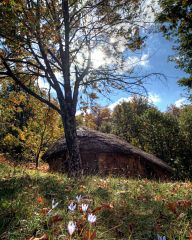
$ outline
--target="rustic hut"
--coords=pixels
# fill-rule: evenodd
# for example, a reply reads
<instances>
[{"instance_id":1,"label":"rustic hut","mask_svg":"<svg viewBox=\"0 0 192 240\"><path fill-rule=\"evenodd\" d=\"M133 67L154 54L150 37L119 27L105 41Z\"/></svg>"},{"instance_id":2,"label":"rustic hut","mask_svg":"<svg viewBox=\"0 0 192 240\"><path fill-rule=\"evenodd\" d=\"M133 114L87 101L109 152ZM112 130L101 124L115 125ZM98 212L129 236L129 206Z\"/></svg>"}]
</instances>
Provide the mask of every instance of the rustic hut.
<instances>
[{"instance_id":1,"label":"rustic hut","mask_svg":"<svg viewBox=\"0 0 192 240\"><path fill-rule=\"evenodd\" d=\"M84 173L93 174L95 173L104 174L124 175L128 177L133 176L153 178L160 178L162 179L171 176L172 168L168 166L165 162L151 154L149 154L133 146L127 142L121 139L116 136L111 134L107 134L85 128L80 128L77 132L79 142L82 164ZM54 144L53 144L43 156L43 160L48 163L51 171L58 171L63 172L67 171L67 153L66 142L65 138L61 138Z\"/></svg>"}]
</instances>

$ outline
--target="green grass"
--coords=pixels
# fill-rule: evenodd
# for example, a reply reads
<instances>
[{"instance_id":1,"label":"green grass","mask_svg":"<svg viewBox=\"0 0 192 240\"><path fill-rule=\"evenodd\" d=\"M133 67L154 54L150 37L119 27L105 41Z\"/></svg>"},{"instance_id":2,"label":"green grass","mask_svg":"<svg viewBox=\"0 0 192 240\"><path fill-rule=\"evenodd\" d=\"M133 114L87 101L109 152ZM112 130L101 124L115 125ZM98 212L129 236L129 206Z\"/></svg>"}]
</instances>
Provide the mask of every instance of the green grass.
<instances>
[{"instance_id":1,"label":"green grass","mask_svg":"<svg viewBox=\"0 0 192 240\"><path fill-rule=\"evenodd\" d=\"M37 236L41 236L45 233L49 234L49 239L66 239L67 233L67 225L71 216L67 209L69 203L75 196L80 194L88 200L92 209L105 204L109 204L113 205L113 209L104 209L97 212L97 222L96 227L98 236L94 239L151 240L156 239L157 234L162 235L166 235L168 240L172 239L179 240L187 240L192 224L192 208L189 206L192 201L192 182L164 182L150 181L145 179L141 180L108 177L103 179L98 176L84 177L78 180L70 179L64 175L56 174L42 173L37 171L20 168L14 168L4 164L0 164L0 240L19 240L30 239L34 232L37 231ZM60 202L59 206L55 209L53 214L59 214L64 219L56 226L50 227L48 223L48 218L40 213L42 208L50 207L53 198ZM43 205L37 202L38 196L44 199ZM176 203L176 209L174 203Z\"/></svg>"}]
</instances>

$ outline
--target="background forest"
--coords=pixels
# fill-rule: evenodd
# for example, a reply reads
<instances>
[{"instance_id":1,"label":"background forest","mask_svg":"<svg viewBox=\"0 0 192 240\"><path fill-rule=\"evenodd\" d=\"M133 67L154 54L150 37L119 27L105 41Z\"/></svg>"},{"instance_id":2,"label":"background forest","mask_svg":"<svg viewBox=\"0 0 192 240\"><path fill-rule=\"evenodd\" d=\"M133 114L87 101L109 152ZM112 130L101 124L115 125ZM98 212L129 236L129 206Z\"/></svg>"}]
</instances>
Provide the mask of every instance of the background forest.
<instances>
[{"instance_id":1,"label":"background forest","mask_svg":"<svg viewBox=\"0 0 192 240\"><path fill-rule=\"evenodd\" d=\"M161 112L144 97L133 96L129 102L123 102L118 105L112 110L95 105L91 110L76 116L79 128L83 126L104 132L114 134L122 138L145 151L153 154L164 160L175 169L175 178L190 178L192 175L191 159L192 153L192 127L192 105L186 105L179 108L173 105L169 107L166 112ZM50 144L63 135L61 120L59 114L34 98L28 95L12 82L8 80L3 82L0 93L0 116L1 120L0 129L0 148L3 152L8 154L14 161L20 161L35 162L37 167L39 160ZM34 85L35 91L38 91L38 87ZM48 94L44 90L44 95Z\"/></svg>"},{"instance_id":2,"label":"background forest","mask_svg":"<svg viewBox=\"0 0 192 240\"><path fill-rule=\"evenodd\" d=\"M136 146L147 152L152 153L165 161L175 169L175 178L187 178L192 176L191 160L192 152L192 141L191 143L192 135L192 105L188 105L178 108L173 105L168 108L166 112L161 112L154 106L148 102L145 98L134 96L130 102L123 102L115 107L112 113L108 108L103 108L95 107L92 112L83 116L78 116L79 124L99 130L103 132L112 133L117 135Z\"/></svg>"}]
</instances>

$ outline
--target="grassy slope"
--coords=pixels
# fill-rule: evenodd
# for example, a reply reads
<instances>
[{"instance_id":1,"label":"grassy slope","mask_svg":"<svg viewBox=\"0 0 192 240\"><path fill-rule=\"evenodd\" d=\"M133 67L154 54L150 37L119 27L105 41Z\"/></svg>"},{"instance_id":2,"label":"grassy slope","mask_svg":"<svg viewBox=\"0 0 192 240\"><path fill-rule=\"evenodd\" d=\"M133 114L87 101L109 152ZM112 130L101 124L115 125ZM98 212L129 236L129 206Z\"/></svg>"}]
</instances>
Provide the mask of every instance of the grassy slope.
<instances>
[{"instance_id":1,"label":"grassy slope","mask_svg":"<svg viewBox=\"0 0 192 240\"><path fill-rule=\"evenodd\" d=\"M97 213L97 239L123 239L154 240L157 233L161 235L165 235L170 239L178 239L182 240L187 239L192 223L192 210L188 200L192 201L192 183L188 182L180 182L160 183L153 181L145 180L135 180L111 177L103 179L97 177L85 177L78 181L70 179L63 175L43 173L27 170L20 168L14 168L4 164L0 164L0 239L4 240L29 239L36 228L38 230L37 234L41 235L47 231L51 239L58 239L59 234L66 234L66 228L69 218L69 214L67 211L67 206L70 200L74 198L78 194L84 195L91 203L92 207L100 206L103 203L110 203L115 207L109 210L107 209ZM44 225L45 217L39 214L41 208L50 206L52 197L60 201L59 207L54 211L60 213L64 219L60 224L60 230L54 233ZM41 196L44 200L43 204L38 203L36 199Z\"/></svg>"}]
</instances>

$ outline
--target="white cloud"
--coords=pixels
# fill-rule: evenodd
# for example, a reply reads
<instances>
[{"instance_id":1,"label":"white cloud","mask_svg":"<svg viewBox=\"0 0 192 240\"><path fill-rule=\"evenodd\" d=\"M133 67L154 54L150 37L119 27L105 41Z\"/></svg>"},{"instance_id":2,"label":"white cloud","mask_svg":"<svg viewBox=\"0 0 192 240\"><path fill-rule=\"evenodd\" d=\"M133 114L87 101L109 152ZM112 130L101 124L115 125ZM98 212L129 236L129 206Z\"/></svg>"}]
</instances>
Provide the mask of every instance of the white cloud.
<instances>
[{"instance_id":1,"label":"white cloud","mask_svg":"<svg viewBox=\"0 0 192 240\"><path fill-rule=\"evenodd\" d=\"M126 98L121 98L119 99L115 102L109 105L108 108L113 111L115 107L123 102L131 102L133 98L133 96L130 96ZM160 103L161 101L161 99L159 95L154 93L149 93L148 98L149 102L155 104Z\"/></svg>"},{"instance_id":2,"label":"white cloud","mask_svg":"<svg viewBox=\"0 0 192 240\"><path fill-rule=\"evenodd\" d=\"M161 101L161 99L159 95L155 93L149 93L148 98L149 102L155 104L162 102Z\"/></svg>"},{"instance_id":3,"label":"white cloud","mask_svg":"<svg viewBox=\"0 0 192 240\"><path fill-rule=\"evenodd\" d=\"M158 0L145 0L143 3L142 8L141 7L142 11L141 19L143 20L145 27L146 25L151 26L153 23L154 25L155 18L155 14L159 13L161 10L160 6L158 2Z\"/></svg>"},{"instance_id":4,"label":"white cloud","mask_svg":"<svg viewBox=\"0 0 192 240\"><path fill-rule=\"evenodd\" d=\"M83 114L83 115L86 114L87 113L88 114L92 113L91 112L91 109L89 107L86 111L87 112L85 113L86 112L82 110L77 110L76 112L76 116Z\"/></svg>"},{"instance_id":5,"label":"white cloud","mask_svg":"<svg viewBox=\"0 0 192 240\"><path fill-rule=\"evenodd\" d=\"M47 81L46 82L43 78L39 78L38 80L38 84L41 89L47 89L48 90L49 89L49 85Z\"/></svg>"},{"instance_id":6,"label":"white cloud","mask_svg":"<svg viewBox=\"0 0 192 240\"><path fill-rule=\"evenodd\" d=\"M105 54L103 50L100 48L95 49L92 53L91 58L92 63L94 68L98 68L103 65L107 65L111 64L112 60L113 59L108 58Z\"/></svg>"},{"instance_id":7,"label":"white cloud","mask_svg":"<svg viewBox=\"0 0 192 240\"><path fill-rule=\"evenodd\" d=\"M126 66L124 67L126 70L130 70L138 66L147 67L149 66L149 55L147 54L143 54L140 58L137 56L131 56L127 58L124 64Z\"/></svg>"},{"instance_id":8,"label":"white cloud","mask_svg":"<svg viewBox=\"0 0 192 240\"><path fill-rule=\"evenodd\" d=\"M50 89L50 86L48 82L42 78L41 77L39 78L37 83L40 89L46 91L47 93ZM50 92L51 96L56 97L57 96L55 91L52 87Z\"/></svg>"},{"instance_id":9,"label":"white cloud","mask_svg":"<svg viewBox=\"0 0 192 240\"><path fill-rule=\"evenodd\" d=\"M76 116L81 115L83 112L81 110L77 110L76 112Z\"/></svg>"},{"instance_id":10,"label":"white cloud","mask_svg":"<svg viewBox=\"0 0 192 240\"><path fill-rule=\"evenodd\" d=\"M115 102L109 105L108 108L113 111L114 109L117 105L122 103L123 102L130 102L131 101L133 97L129 97L125 98L121 98L119 99Z\"/></svg>"},{"instance_id":11,"label":"white cloud","mask_svg":"<svg viewBox=\"0 0 192 240\"><path fill-rule=\"evenodd\" d=\"M45 89L49 90L50 86L51 85L47 82L48 81L43 78L39 77L37 81L38 86L42 89ZM61 73L59 72L55 72L55 75L59 82L60 80L62 83L63 78Z\"/></svg>"},{"instance_id":12,"label":"white cloud","mask_svg":"<svg viewBox=\"0 0 192 240\"><path fill-rule=\"evenodd\" d=\"M185 98L180 98L182 99L177 99L179 100L175 101L175 106L178 107L178 108L187 103L187 99Z\"/></svg>"},{"instance_id":13,"label":"white cloud","mask_svg":"<svg viewBox=\"0 0 192 240\"><path fill-rule=\"evenodd\" d=\"M130 96L128 97L124 97L120 98L115 102L109 105L108 107L112 112L116 106L124 102L131 102L134 96ZM148 96L148 100L150 104L151 103L156 104L161 102L161 99L159 95L155 93L150 92ZM85 113L81 110L78 110L76 113L76 115L81 115L79 114ZM87 113L89 113L92 111L89 109L88 108Z\"/></svg>"},{"instance_id":14,"label":"white cloud","mask_svg":"<svg viewBox=\"0 0 192 240\"><path fill-rule=\"evenodd\" d=\"M139 65L147 67L145 66L149 66L149 55L147 54L143 54L141 57L139 64Z\"/></svg>"}]
</instances>

